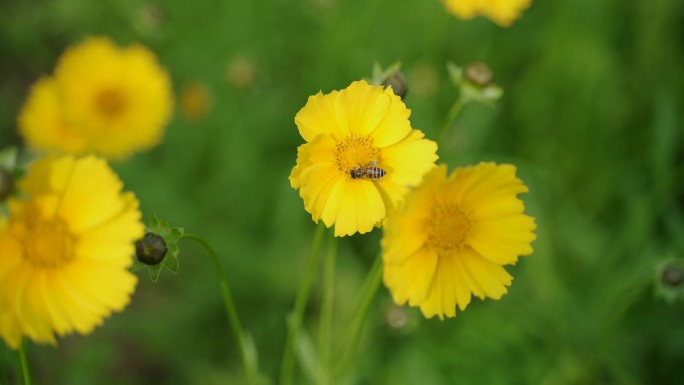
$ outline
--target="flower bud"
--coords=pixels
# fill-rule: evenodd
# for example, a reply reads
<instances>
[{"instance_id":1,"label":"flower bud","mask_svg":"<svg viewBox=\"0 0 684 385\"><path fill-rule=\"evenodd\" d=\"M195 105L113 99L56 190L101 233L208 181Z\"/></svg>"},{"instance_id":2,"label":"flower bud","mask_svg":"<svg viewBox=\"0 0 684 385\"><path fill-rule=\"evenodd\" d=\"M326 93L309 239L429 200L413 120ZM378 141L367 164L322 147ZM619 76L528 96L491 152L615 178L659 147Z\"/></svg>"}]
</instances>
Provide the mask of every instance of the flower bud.
<instances>
[{"instance_id":1,"label":"flower bud","mask_svg":"<svg viewBox=\"0 0 684 385\"><path fill-rule=\"evenodd\" d=\"M11 174L6 170L0 167L0 202L6 199L13 193L14 183L14 179Z\"/></svg>"},{"instance_id":2,"label":"flower bud","mask_svg":"<svg viewBox=\"0 0 684 385\"><path fill-rule=\"evenodd\" d=\"M397 70L390 74L383 82L383 86L387 87L387 86L391 87L394 93L402 99L404 99L408 91L408 87L406 79L401 71Z\"/></svg>"},{"instance_id":3,"label":"flower bud","mask_svg":"<svg viewBox=\"0 0 684 385\"><path fill-rule=\"evenodd\" d=\"M163 238L153 233L147 232L143 238L135 243L136 249L136 256L141 263L148 265L157 265L163 261L167 253L167 247Z\"/></svg>"},{"instance_id":4,"label":"flower bud","mask_svg":"<svg viewBox=\"0 0 684 385\"><path fill-rule=\"evenodd\" d=\"M494 81L494 76L491 70L485 63L481 62L475 62L466 66L464 72L466 79L475 85L480 87L484 87L490 84Z\"/></svg>"},{"instance_id":5,"label":"flower bud","mask_svg":"<svg viewBox=\"0 0 684 385\"><path fill-rule=\"evenodd\" d=\"M677 263L669 263L662 270L660 279L662 284L672 288L676 288L680 286L684 281L684 271L681 265Z\"/></svg>"}]
</instances>

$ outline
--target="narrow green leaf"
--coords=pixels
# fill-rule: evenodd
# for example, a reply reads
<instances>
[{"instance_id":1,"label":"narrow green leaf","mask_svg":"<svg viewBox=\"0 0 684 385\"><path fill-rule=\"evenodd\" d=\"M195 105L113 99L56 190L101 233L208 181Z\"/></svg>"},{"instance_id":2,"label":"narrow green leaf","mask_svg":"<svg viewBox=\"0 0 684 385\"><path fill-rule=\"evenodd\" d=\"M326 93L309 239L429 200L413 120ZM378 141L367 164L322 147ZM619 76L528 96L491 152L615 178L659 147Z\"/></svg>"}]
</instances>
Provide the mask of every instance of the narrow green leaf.
<instances>
[{"instance_id":1,"label":"narrow green leaf","mask_svg":"<svg viewBox=\"0 0 684 385\"><path fill-rule=\"evenodd\" d=\"M149 266L149 270L148 268L150 278L152 282L156 282L158 280L160 273L162 269L162 264L159 264L155 265Z\"/></svg>"},{"instance_id":2,"label":"narrow green leaf","mask_svg":"<svg viewBox=\"0 0 684 385\"><path fill-rule=\"evenodd\" d=\"M162 263L164 267L175 273L177 273L178 272L179 264L178 258L174 254L170 253L167 252L167 254Z\"/></svg>"}]
</instances>

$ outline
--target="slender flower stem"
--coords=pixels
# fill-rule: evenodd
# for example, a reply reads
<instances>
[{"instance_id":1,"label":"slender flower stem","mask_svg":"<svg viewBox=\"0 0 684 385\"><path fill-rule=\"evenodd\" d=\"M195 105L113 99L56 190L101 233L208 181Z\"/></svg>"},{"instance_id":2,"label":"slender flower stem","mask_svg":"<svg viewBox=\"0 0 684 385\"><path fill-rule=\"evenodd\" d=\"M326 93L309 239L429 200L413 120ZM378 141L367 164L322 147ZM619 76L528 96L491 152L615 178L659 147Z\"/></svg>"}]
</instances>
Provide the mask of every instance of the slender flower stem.
<instances>
[{"instance_id":1,"label":"slender flower stem","mask_svg":"<svg viewBox=\"0 0 684 385\"><path fill-rule=\"evenodd\" d=\"M439 132L437 137L437 141L440 142L445 134L451 126L456 118L459 114L464 104L464 99L460 94L450 109L444 124Z\"/></svg>"},{"instance_id":2,"label":"slender flower stem","mask_svg":"<svg viewBox=\"0 0 684 385\"><path fill-rule=\"evenodd\" d=\"M279 385L291 385L295 360L294 353L296 343L301 325L316 267L319 259L323 236L325 232L325 225L321 222L317 227L314 237L308 265L297 294L293 311L288 318L288 328L284 352L281 364Z\"/></svg>"},{"instance_id":3,"label":"slender flower stem","mask_svg":"<svg viewBox=\"0 0 684 385\"><path fill-rule=\"evenodd\" d=\"M0 384L4 385L8 385L9 383L8 375L8 371L5 364L5 360L3 359L4 355L4 348L0 348L0 353L3 357L0 357Z\"/></svg>"},{"instance_id":4,"label":"slender flower stem","mask_svg":"<svg viewBox=\"0 0 684 385\"><path fill-rule=\"evenodd\" d=\"M244 340L244 335L232 296L228 281L219 256L211 245L202 237L196 234L184 233L180 239L186 239L195 241L202 245L208 252L211 256L220 281L221 292L224 306L227 314L230 326L237 344L246 376L250 384L256 384L257 371L249 361Z\"/></svg>"},{"instance_id":5,"label":"slender flower stem","mask_svg":"<svg viewBox=\"0 0 684 385\"><path fill-rule=\"evenodd\" d=\"M30 372L27 359L26 352L26 344L25 340L21 342L19 348L19 353L22 371L24 381L24 385L30 385L31 383Z\"/></svg>"},{"instance_id":6,"label":"slender flower stem","mask_svg":"<svg viewBox=\"0 0 684 385\"><path fill-rule=\"evenodd\" d=\"M333 309L336 261L337 247L337 239L332 235L324 261L323 284L323 296L320 319L319 347L320 361L326 375L326 384L330 383L331 364L330 366Z\"/></svg>"},{"instance_id":7,"label":"slender flower stem","mask_svg":"<svg viewBox=\"0 0 684 385\"><path fill-rule=\"evenodd\" d=\"M368 313L369 308L376 294L380 284L382 276L382 256L380 253L376 258L367 276L363 286L361 298L357 308L348 345L337 371L336 372L338 376L345 373L352 361L357 349Z\"/></svg>"}]
</instances>

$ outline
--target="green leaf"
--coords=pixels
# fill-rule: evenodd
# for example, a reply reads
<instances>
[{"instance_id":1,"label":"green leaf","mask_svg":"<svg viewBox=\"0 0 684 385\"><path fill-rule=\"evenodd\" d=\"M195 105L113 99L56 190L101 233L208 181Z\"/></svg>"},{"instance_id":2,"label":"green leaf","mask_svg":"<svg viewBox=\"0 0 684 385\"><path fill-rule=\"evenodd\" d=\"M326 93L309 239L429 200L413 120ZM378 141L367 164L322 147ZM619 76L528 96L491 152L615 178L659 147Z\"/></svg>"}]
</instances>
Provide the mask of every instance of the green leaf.
<instances>
[{"instance_id":1,"label":"green leaf","mask_svg":"<svg viewBox=\"0 0 684 385\"><path fill-rule=\"evenodd\" d=\"M162 264L158 264L156 265L150 265L148 271L149 271L149 275L152 282L156 282L157 281L159 276L162 269Z\"/></svg>"},{"instance_id":2,"label":"green leaf","mask_svg":"<svg viewBox=\"0 0 684 385\"><path fill-rule=\"evenodd\" d=\"M152 230L153 229L157 229L160 221L155 212L152 212L150 215L148 222L148 228Z\"/></svg>"},{"instance_id":3,"label":"green leaf","mask_svg":"<svg viewBox=\"0 0 684 385\"><path fill-rule=\"evenodd\" d=\"M0 168L10 171L14 170L17 166L18 150L16 147L12 146L13 147L8 147L0 151Z\"/></svg>"},{"instance_id":4,"label":"green leaf","mask_svg":"<svg viewBox=\"0 0 684 385\"><path fill-rule=\"evenodd\" d=\"M457 88L460 88L463 81L463 68L456 65L452 62L446 62L446 66L449 78L454 86Z\"/></svg>"},{"instance_id":5,"label":"green leaf","mask_svg":"<svg viewBox=\"0 0 684 385\"><path fill-rule=\"evenodd\" d=\"M179 264L177 256L172 253L168 252L167 253L167 254L163 261L162 260L162 265L174 273L178 273Z\"/></svg>"},{"instance_id":6,"label":"green leaf","mask_svg":"<svg viewBox=\"0 0 684 385\"><path fill-rule=\"evenodd\" d=\"M327 383L326 378L327 377L323 368L318 358L319 357L314 346L304 328L300 328L296 346L296 351L302 370L312 383L318 384Z\"/></svg>"},{"instance_id":7,"label":"green leaf","mask_svg":"<svg viewBox=\"0 0 684 385\"><path fill-rule=\"evenodd\" d=\"M136 257L133 264L130 268L130 271L133 272L139 271L140 270L148 266L149 265L144 264L137 259Z\"/></svg>"},{"instance_id":8,"label":"green leaf","mask_svg":"<svg viewBox=\"0 0 684 385\"><path fill-rule=\"evenodd\" d=\"M386 81L388 77L401 69L401 62L397 61L384 69L376 62L373 66L372 75L371 79L369 80L369 84L374 85L382 85Z\"/></svg>"}]
</instances>

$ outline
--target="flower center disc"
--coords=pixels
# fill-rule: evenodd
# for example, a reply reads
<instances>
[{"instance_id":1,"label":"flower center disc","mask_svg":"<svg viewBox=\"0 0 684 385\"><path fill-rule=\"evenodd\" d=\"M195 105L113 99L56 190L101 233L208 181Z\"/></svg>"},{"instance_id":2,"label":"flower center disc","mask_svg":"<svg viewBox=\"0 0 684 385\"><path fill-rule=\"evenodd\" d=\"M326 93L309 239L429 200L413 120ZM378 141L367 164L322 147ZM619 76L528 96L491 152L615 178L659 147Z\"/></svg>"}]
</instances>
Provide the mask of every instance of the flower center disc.
<instances>
[{"instance_id":1,"label":"flower center disc","mask_svg":"<svg viewBox=\"0 0 684 385\"><path fill-rule=\"evenodd\" d=\"M379 152L372 144L372 139L369 137L361 137L353 134L348 136L343 140L337 143L334 155L337 167L340 172L348 176L354 168L366 166L372 161L378 158Z\"/></svg>"},{"instance_id":2,"label":"flower center disc","mask_svg":"<svg viewBox=\"0 0 684 385\"><path fill-rule=\"evenodd\" d=\"M32 224L28 224L22 241L26 259L35 266L52 268L66 264L73 259L73 239L66 225L61 221L57 219L55 220L42 221Z\"/></svg>"},{"instance_id":3,"label":"flower center disc","mask_svg":"<svg viewBox=\"0 0 684 385\"><path fill-rule=\"evenodd\" d=\"M457 207L450 207L442 208L434 212L429 221L428 234L428 243L437 249L440 254L450 254L466 246L469 232L471 227L471 223L468 217Z\"/></svg>"},{"instance_id":4,"label":"flower center disc","mask_svg":"<svg viewBox=\"0 0 684 385\"><path fill-rule=\"evenodd\" d=\"M125 100L123 96L120 91L113 89L104 89L97 95L96 100L96 105L99 112L109 118L111 118L121 114L125 107Z\"/></svg>"}]
</instances>

